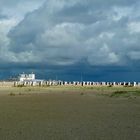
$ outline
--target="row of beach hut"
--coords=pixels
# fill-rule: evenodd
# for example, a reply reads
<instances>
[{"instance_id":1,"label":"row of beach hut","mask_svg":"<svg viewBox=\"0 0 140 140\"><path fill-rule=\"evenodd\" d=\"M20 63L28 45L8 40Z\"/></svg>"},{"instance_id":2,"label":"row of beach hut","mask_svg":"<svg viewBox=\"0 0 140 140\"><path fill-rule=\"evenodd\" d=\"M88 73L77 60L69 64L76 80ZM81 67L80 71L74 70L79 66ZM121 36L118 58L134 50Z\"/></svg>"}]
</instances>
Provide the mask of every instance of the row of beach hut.
<instances>
[{"instance_id":1,"label":"row of beach hut","mask_svg":"<svg viewBox=\"0 0 140 140\"><path fill-rule=\"evenodd\" d=\"M70 82L66 81L59 81L51 80L47 81L43 80L39 80L39 81L16 81L14 82L14 86L23 86L21 85L26 86L58 86L56 85L63 86L135 86L133 87L137 86L140 86L140 83L138 82L95 82L85 81L81 82L77 81Z\"/></svg>"}]
</instances>

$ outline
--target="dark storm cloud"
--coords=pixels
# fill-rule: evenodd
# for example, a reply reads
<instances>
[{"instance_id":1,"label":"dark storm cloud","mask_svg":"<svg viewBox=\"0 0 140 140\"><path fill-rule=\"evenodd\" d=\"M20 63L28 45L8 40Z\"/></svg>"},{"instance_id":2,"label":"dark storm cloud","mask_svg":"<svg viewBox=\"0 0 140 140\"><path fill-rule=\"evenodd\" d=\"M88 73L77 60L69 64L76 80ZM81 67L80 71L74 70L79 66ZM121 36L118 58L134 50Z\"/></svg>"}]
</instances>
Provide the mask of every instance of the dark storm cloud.
<instances>
[{"instance_id":1,"label":"dark storm cloud","mask_svg":"<svg viewBox=\"0 0 140 140\"><path fill-rule=\"evenodd\" d=\"M7 7L12 7L13 6L14 7L20 3L23 3L27 1L28 3L28 0L0 0L0 7L4 7L2 8ZM40 0L29 0L32 2L38 2Z\"/></svg>"},{"instance_id":2,"label":"dark storm cloud","mask_svg":"<svg viewBox=\"0 0 140 140\"><path fill-rule=\"evenodd\" d=\"M5 15L1 14L0 14L0 20L5 19L9 18Z\"/></svg>"},{"instance_id":3,"label":"dark storm cloud","mask_svg":"<svg viewBox=\"0 0 140 140\"><path fill-rule=\"evenodd\" d=\"M136 28L140 23L139 18L139 11L138 7L140 6L139 2L137 0L133 1L129 0L129 1L110 0L106 1L98 0L90 1L92 0L84 1L77 0L75 1L66 1L48 0L43 6L36 10L26 15L24 19L14 28L10 30L8 37L11 39L10 50L17 54L17 59L21 61L31 61L36 62L43 61L52 64L64 65L67 64L73 64L79 62L83 59L86 59L88 64L95 65L124 65L128 63L127 60L135 61L135 59L140 59L137 53L137 57L134 57L136 54L135 50L139 51L139 36L140 32Z\"/></svg>"},{"instance_id":4,"label":"dark storm cloud","mask_svg":"<svg viewBox=\"0 0 140 140\"><path fill-rule=\"evenodd\" d=\"M23 19L14 26L13 25L6 36L8 41L4 47L0 47L2 51L0 52L3 62L7 62L15 64L19 67L22 68L30 65L33 68L42 64L49 65L49 69L54 73L65 74L65 79L69 75L79 78L79 71L87 72L85 77L92 78L103 80L110 76L108 70L109 68L111 74L115 76L116 80L119 80L118 76L122 71L122 75L126 72L124 79L131 73L135 78L134 73L140 68L135 65L139 65L140 55L140 45L140 2L137 0L84 0L46 0L44 4L38 8L34 8L24 15ZM22 3L22 1L12 1L1 1L0 5L13 7ZM0 45L4 46L1 40ZM7 60L6 51L9 57ZM129 80L133 80L132 76ZM56 68L52 67L56 65ZM66 65L69 68L65 68Z\"/></svg>"}]
</instances>

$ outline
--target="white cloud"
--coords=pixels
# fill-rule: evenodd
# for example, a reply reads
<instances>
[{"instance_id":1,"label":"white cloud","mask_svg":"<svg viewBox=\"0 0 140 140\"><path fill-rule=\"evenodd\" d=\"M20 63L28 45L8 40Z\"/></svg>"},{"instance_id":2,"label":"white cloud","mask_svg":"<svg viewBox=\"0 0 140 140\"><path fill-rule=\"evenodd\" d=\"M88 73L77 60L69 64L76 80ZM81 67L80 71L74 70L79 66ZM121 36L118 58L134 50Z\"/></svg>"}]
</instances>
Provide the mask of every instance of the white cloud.
<instances>
[{"instance_id":1,"label":"white cloud","mask_svg":"<svg viewBox=\"0 0 140 140\"><path fill-rule=\"evenodd\" d=\"M9 46L9 37L8 39L7 34L11 28L15 26L17 24L15 19L2 19L4 20L0 20L0 56L1 60L5 60L3 59L11 61L11 58L9 59L8 55L11 57L11 55L9 55L8 44Z\"/></svg>"},{"instance_id":2,"label":"white cloud","mask_svg":"<svg viewBox=\"0 0 140 140\"><path fill-rule=\"evenodd\" d=\"M140 21L138 22L130 22L128 25L128 29L131 34L136 33L140 33Z\"/></svg>"},{"instance_id":3,"label":"white cloud","mask_svg":"<svg viewBox=\"0 0 140 140\"><path fill-rule=\"evenodd\" d=\"M131 5L124 7L116 7L116 6L112 8L112 14L113 12L112 17L114 21L118 21L123 18L125 17L129 17L132 13L133 12L133 8Z\"/></svg>"},{"instance_id":4,"label":"white cloud","mask_svg":"<svg viewBox=\"0 0 140 140\"><path fill-rule=\"evenodd\" d=\"M16 7L14 11L14 6L9 10L11 14L9 14L12 18L9 19L9 24L5 22L2 28L4 31L4 35L7 40L10 40L10 44L4 48L5 52L7 51L9 55L12 59L8 59L17 62L46 62L50 64L67 65L73 64L79 62L84 59L91 65L121 65L128 62L128 58L132 60L138 60L133 56L135 55L134 50L140 50L139 46L140 42L139 31L140 33L140 21L138 17L140 17L139 10L140 5L139 5L137 0L131 1L123 1L118 0L103 2L102 0L88 1L84 0L84 1L77 0L73 1L69 0L70 1L62 0L63 1L55 0L49 0L41 6L40 5L43 1L40 2L38 1L33 2L33 1L21 3L16 4ZM16 13L20 8L22 12ZM8 14L8 12L4 12L2 13ZM7 32L10 31L7 37ZM14 28L13 25L17 25ZM23 7L26 5L26 8ZM6 25L8 28L6 29Z\"/></svg>"},{"instance_id":5,"label":"white cloud","mask_svg":"<svg viewBox=\"0 0 140 140\"><path fill-rule=\"evenodd\" d=\"M99 36L100 38L104 38L107 37L108 39L112 39L114 37L115 33L107 32L102 32Z\"/></svg>"}]
</instances>

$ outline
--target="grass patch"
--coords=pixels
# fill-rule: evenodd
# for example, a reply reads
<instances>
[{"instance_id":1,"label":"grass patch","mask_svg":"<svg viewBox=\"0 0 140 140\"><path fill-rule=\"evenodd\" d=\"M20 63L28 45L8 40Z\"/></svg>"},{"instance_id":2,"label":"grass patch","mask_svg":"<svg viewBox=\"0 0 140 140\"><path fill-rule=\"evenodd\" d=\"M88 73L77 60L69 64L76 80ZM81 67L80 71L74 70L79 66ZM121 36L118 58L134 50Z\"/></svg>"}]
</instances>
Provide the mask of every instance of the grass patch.
<instances>
[{"instance_id":1,"label":"grass patch","mask_svg":"<svg viewBox=\"0 0 140 140\"><path fill-rule=\"evenodd\" d=\"M82 93L81 91L80 95L84 95L83 91Z\"/></svg>"},{"instance_id":2,"label":"grass patch","mask_svg":"<svg viewBox=\"0 0 140 140\"><path fill-rule=\"evenodd\" d=\"M18 95L24 95L24 93L19 92Z\"/></svg>"},{"instance_id":3,"label":"grass patch","mask_svg":"<svg viewBox=\"0 0 140 140\"><path fill-rule=\"evenodd\" d=\"M140 91L138 90L136 91L132 91L133 94L137 96L140 96Z\"/></svg>"},{"instance_id":4,"label":"grass patch","mask_svg":"<svg viewBox=\"0 0 140 140\"><path fill-rule=\"evenodd\" d=\"M140 91L138 90L134 91L116 91L112 93L111 93L110 97L129 97L140 96Z\"/></svg>"},{"instance_id":5,"label":"grass patch","mask_svg":"<svg viewBox=\"0 0 140 140\"><path fill-rule=\"evenodd\" d=\"M10 93L9 95L11 96L15 96L15 93L11 92Z\"/></svg>"},{"instance_id":6,"label":"grass patch","mask_svg":"<svg viewBox=\"0 0 140 140\"><path fill-rule=\"evenodd\" d=\"M26 91L30 91L29 92L33 90L30 88Z\"/></svg>"},{"instance_id":7,"label":"grass patch","mask_svg":"<svg viewBox=\"0 0 140 140\"><path fill-rule=\"evenodd\" d=\"M111 93L110 97L124 97L128 96L128 91L116 91L112 93Z\"/></svg>"},{"instance_id":8,"label":"grass patch","mask_svg":"<svg viewBox=\"0 0 140 140\"><path fill-rule=\"evenodd\" d=\"M17 85L17 87L21 87L21 88L26 86L22 85Z\"/></svg>"}]
</instances>

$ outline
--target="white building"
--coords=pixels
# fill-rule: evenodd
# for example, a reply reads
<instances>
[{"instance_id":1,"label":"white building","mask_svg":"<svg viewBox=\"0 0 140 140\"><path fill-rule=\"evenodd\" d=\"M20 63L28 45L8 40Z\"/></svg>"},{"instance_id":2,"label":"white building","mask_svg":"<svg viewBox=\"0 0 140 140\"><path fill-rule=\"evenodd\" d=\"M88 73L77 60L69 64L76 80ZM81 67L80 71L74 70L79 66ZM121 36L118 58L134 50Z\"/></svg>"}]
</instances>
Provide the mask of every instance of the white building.
<instances>
[{"instance_id":1,"label":"white building","mask_svg":"<svg viewBox=\"0 0 140 140\"><path fill-rule=\"evenodd\" d=\"M31 73L33 74L26 74L22 73L24 74L20 74L18 78L18 80L22 82L25 81L34 81L35 79L35 74Z\"/></svg>"}]
</instances>

